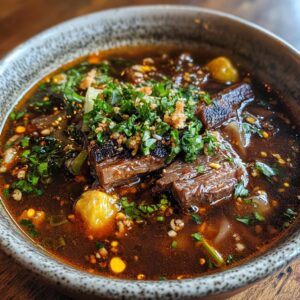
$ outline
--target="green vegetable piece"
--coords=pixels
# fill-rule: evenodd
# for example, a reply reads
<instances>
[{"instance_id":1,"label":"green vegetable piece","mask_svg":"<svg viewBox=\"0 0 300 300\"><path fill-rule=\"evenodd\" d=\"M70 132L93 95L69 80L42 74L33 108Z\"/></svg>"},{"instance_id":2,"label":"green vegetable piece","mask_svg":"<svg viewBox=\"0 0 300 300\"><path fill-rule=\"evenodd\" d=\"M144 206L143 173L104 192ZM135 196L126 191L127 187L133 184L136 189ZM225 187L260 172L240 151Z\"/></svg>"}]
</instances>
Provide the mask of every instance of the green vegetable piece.
<instances>
[{"instance_id":1,"label":"green vegetable piece","mask_svg":"<svg viewBox=\"0 0 300 300\"><path fill-rule=\"evenodd\" d=\"M159 216L155 219L159 222L164 222L165 219L164 216Z\"/></svg>"},{"instance_id":2,"label":"green vegetable piece","mask_svg":"<svg viewBox=\"0 0 300 300\"><path fill-rule=\"evenodd\" d=\"M43 177L48 176L48 162L43 162L39 164L38 167L38 173Z\"/></svg>"},{"instance_id":3,"label":"green vegetable piece","mask_svg":"<svg viewBox=\"0 0 300 300\"><path fill-rule=\"evenodd\" d=\"M171 244L171 248L174 249L178 248L177 247L177 241L175 240L173 240Z\"/></svg>"},{"instance_id":4,"label":"green vegetable piece","mask_svg":"<svg viewBox=\"0 0 300 300\"><path fill-rule=\"evenodd\" d=\"M245 215L247 216L244 216L236 217L236 220L248 226L253 224L253 216Z\"/></svg>"},{"instance_id":5,"label":"green vegetable piece","mask_svg":"<svg viewBox=\"0 0 300 300\"><path fill-rule=\"evenodd\" d=\"M198 233L193 233L191 236L197 241L202 241L203 239L202 235L201 234L197 232Z\"/></svg>"},{"instance_id":6,"label":"green vegetable piece","mask_svg":"<svg viewBox=\"0 0 300 300\"><path fill-rule=\"evenodd\" d=\"M66 165L69 171L74 175L79 175L83 165L85 162L87 158L88 154L87 150L82 150L75 158L69 159L66 163Z\"/></svg>"},{"instance_id":7,"label":"green vegetable piece","mask_svg":"<svg viewBox=\"0 0 300 300\"><path fill-rule=\"evenodd\" d=\"M256 161L255 166L257 170L261 172L261 173L267 177L269 177L276 176L278 173L279 172L275 169L271 167L266 164L259 161Z\"/></svg>"},{"instance_id":8,"label":"green vegetable piece","mask_svg":"<svg viewBox=\"0 0 300 300\"><path fill-rule=\"evenodd\" d=\"M206 103L206 105L211 105L212 103L212 99L211 99L209 94L207 93L203 94L200 94L200 99Z\"/></svg>"},{"instance_id":9,"label":"green vegetable piece","mask_svg":"<svg viewBox=\"0 0 300 300\"><path fill-rule=\"evenodd\" d=\"M192 214L192 219L195 223L199 225L200 224L202 223L200 216L197 214Z\"/></svg>"},{"instance_id":10,"label":"green vegetable piece","mask_svg":"<svg viewBox=\"0 0 300 300\"><path fill-rule=\"evenodd\" d=\"M260 222L265 221L265 217L258 212L254 212L255 219L258 221L262 221Z\"/></svg>"},{"instance_id":11,"label":"green vegetable piece","mask_svg":"<svg viewBox=\"0 0 300 300\"><path fill-rule=\"evenodd\" d=\"M234 256L230 254L230 256L229 254L226 260L226 265L229 265L233 263L234 261Z\"/></svg>"},{"instance_id":12,"label":"green vegetable piece","mask_svg":"<svg viewBox=\"0 0 300 300\"><path fill-rule=\"evenodd\" d=\"M296 219L294 218L297 216L297 212L296 212L292 209L291 208L287 208L285 212L284 211L284 216L285 216L290 220Z\"/></svg>"},{"instance_id":13,"label":"green vegetable piece","mask_svg":"<svg viewBox=\"0 0 300 300\"><path fill-rule=\"evenodd\" d=\"M203 174L205 171L205 167L202 165L200 165L196 167L196 171L200 174Z\"/></svg>"},{"instance_id":14,"label":"green vegetable piece","mask_svg":"<svg viewBox=\"0 0 300 300\"><path fill-rule=\"evenodd\" d=\"M164 276L159 276L159 280L162 281L166 280L167 278Z\"/></svg>"},{"instance_id":15,"label":"green vegetable piece","mask_svg":"<svg viewBox=\"0 0 300 300\"><path fill-rule=\"evenodd\" d=\"M100 242L96 242L96 249L99 250L102 248L104 248L104 244Z\"/></svg>"},{"instance_id":16,"label":"green vegetable piece","mask_svg":"<svg viewBox=\"0 0 300 300\"><path fill-rule=\"evenodd\" d=\"M249 193L248 189L245 188L244 183L245 182L241 181L236 185L234 193L234 198L242 197L246 197L250 194Z\"/></svg>"},{"instance_id":17,"label":"green vegetable piece","mask_svg":"<svg viewBox=\"0 0 300 300\"><path fill-rule=\"evenodd\" d=\"M35 238L39 235L35 228L34 223L33 225L32 221L26 219L22 219L20 222L21 225L27 228L27 232L33 237Z\"/></svg>"},{"instance_id":18,"label":"green vegetable piece","mask_svg":"<svg viewBox=\"0 0 300 300\"><path fill-rule=\"evenodd\" d=\"M225 264L225 262L221 254L211 245L209 243L205 238L203 238L202 243L202 247L204 251L215 265L215 266L219 267Z\"/></svg>"},{"instance_id":19,"label":"green vegetable piece","mask_svg":"<svg viewBox=\"0 0 300 300\"><path fill-rule=\"evenodd\" d=\"M29 146L30 138L31 137L25 137L24 138L23 137L21 141L21 145L24 149L25 148Z\"/></svg>"},{"instance_id":20,"label":"green vegetable piece","mask_svg":"<svg viewBox=\"0 0 300 300\"><path fill-rule=\"evenodd\" d=\"M225 262L221 254L211 245L210 244L200 233L193 233L192 236L196 241L201 243L201 245L202 249L209 258L212 261L215 266L219 267L225 264Z\"/></svg>"},{"instance_id":21,"label":"green vegetable piece","mask_svg":"<svg viewBox=\"0 0 300 300\"><path fill-rule=\"evenodd\" d=\"M3 189L2 194L3 192L3 196L6 198L9 198L10 194L9 189L5 188L7 189Z\"/></svg>"}]
</instances>

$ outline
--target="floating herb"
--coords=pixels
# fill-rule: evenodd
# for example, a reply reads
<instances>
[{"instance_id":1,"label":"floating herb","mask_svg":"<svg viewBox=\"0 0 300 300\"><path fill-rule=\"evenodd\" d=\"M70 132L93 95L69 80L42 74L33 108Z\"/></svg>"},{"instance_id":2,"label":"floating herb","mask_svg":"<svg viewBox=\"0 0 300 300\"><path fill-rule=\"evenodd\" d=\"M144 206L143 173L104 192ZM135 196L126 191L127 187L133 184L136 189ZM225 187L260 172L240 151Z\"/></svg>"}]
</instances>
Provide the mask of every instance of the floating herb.
<instances>
[{"instance_id":1,"label":"floating herb","mask_svg":"<svg viewBox=\"0 0 300 300\"><path fill-rule=\"evenodd\" d=\"M249 191L246 189L243 181L241 181L236 185L234 193L234 198L243 197L247 197L249 195Z\"/></svg>"},{"instance_id":2,"label":"floating herb","mask_svg":"<svg viewBox=\"0 0 300 300\"><path fill-rule=\"evenodd\" d=\"M20 222L21 225L27 228L27 231L31 236L35 238L38 237L38 233L35 228L35 225L33 224L31 220L24 219L23 218Z\"/></svg>"},{"instance_id":3,"label":"floating herb","mask_svg":"<svg viewBox=\"0 0 300 300\"><path fill-rule=\"evenodd\" d=\"M197 214L192 214L192 219L195 223L199 225L200 224L202 223L200 216Z\"/></svg>"},{"instance_id":4,"label":"floating herb","mask_svg":"<svg viewBox=\"0 0 300 300\"><path fill-rule=\"evenodd\" d=\"M271 177L277 175L278 173L278 171L274 168L271 167L266 164L259 161L256 161L255 164L255 168L259 171L264 175L267 177Z\"/></svg>"}]
</instances>

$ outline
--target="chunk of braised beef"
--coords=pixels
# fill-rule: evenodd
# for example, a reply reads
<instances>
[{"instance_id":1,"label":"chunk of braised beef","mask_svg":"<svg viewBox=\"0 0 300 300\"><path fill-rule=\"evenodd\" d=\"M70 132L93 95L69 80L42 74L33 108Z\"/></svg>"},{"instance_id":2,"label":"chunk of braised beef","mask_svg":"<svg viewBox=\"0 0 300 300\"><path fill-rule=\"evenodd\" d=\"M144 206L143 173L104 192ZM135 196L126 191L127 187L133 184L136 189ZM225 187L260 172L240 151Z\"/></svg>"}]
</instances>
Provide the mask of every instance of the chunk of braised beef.
<instances>
[{"instance_id":1,"label":"chunk of braised beef","mask_svg":"<svg viewBox=\"0 0 300 300\"><path fill-rule=\"evenodd\" d=\"M151 155L139 157L130 158L126 158L114 157L106 159L100 163L96 163L95 168L96 174L98 178L100 184L103 188L107 188L114 187L126 184L131 183L138 180L138 176L147 174L160 169L164 167L165 165L164 159L155 157Z\"/></svg>"},{"instance_id":2,"label":"chunk of braised beef","mask_svg":"<svg viewBox=\"0 0 300 300\"><path fill-rule=\"evenodd\" d=\"M195 114L202 122L207 129L211 129L215 128L220 127L223 123L231 118L236 117L239 111L244 108L245 105L254 100L254 94L251 87L249 83L240 83L229 87L216 94L211 97L213 103L208 104L201 100L197 105Z\"/></svg>"},{"instance_id":3,"label":"chunk of braised beef","mask_svg":"<svg viewBox=\"0 0 300 300\"><path fill-rule=\"evenodd\" d=\"M189 163L179 160L174 162L163 170L161 176L157 181L153 191L160 192L167 190L171 191L181 207L186 210L189 210L191 206L198 206L214 205L223 201L231 198L236 184L242 179L246 185L248 181L248 176L246 168L238 155L232 148L228 142L221 137L217 135L221 145L213 156L201 155L193 162Z\"/></svg>"},{"instance_id":4,"label":"chunk of braised beef","mask_svg":"<svg viewBox=\"0 0 300 300\"><path fill-rule=\"evenodd\" d=\"M172 192L175 198L183 209L188 209L193 206L210 206L222 203L223 201L231 199L235 186L241 178L242 171L237 165L232 165L228 162L221 163L219 169L212 169L203 174L193 178L185 180L179 180L172 183Z\"/></svg>"}]
</instances>

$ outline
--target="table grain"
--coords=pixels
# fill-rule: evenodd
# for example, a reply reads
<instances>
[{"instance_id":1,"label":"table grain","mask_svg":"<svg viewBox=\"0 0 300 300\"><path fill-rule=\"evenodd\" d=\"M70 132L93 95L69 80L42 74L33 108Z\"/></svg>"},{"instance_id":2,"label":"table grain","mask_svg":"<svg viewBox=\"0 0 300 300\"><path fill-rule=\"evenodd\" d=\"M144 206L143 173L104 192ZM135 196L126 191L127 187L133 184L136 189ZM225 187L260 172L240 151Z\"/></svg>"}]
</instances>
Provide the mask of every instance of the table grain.
<instances>
[{"instance_id":1,"label":"table grain","mask_svg":"<svg viewBox=\"0 0 300 300\"><path fill-rule=\"evenodd\" d=\"M88 13L109 8L130 5L153 4L179 4L192 5L221 10L249 20L273 32L292 44L295 48L300 49L300 0L178 0L174 1L136 0L11 0L0 0L0 58L20 43L43 30L67 19ZM68 298L57 291L36 279L30 272L25 270L0 251L0 300L24 300L41 299L46 300L55 299L60 300ZM254 300L258 299L271 300L300 299L300 262L299 259L272 276L257 283L240 293L230 298L232 300Z\"/></svg>"}]
</instances>

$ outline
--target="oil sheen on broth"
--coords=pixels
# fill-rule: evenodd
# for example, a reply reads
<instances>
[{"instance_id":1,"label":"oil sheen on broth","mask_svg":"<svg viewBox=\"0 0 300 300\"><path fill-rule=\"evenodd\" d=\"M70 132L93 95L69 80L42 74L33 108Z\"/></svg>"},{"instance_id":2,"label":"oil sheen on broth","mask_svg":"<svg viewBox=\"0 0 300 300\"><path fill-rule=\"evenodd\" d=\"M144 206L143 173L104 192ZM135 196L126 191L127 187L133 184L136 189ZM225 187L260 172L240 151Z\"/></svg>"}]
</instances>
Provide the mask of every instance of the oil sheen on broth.
<instances>
[{"instance_id":1,"label":"oil sheen on broth","mask_svg":"<svg viewBox=\"0 0 300 300\"><path fill-rule=\"evenodd\" d=\"M1 191L5 206L22 229L37 243L67 263L92 273L123 278L146 280L182 279L218 271L231 267L265 251L287 232L296 218L299 210L298 182L299 174L299 141L297 131L283 108L284 95L280 95L271 87L243 70L236 61L217 53L180 49L144 47L113 50L94 54L63 67L37 84L11 113L2 134L0 170Z\"/></svg>"}]
</instances>

